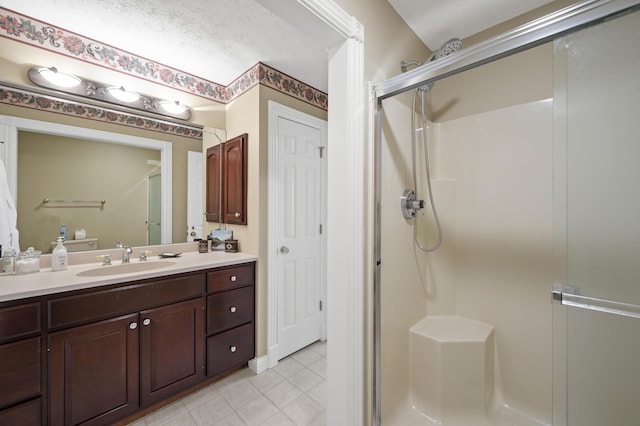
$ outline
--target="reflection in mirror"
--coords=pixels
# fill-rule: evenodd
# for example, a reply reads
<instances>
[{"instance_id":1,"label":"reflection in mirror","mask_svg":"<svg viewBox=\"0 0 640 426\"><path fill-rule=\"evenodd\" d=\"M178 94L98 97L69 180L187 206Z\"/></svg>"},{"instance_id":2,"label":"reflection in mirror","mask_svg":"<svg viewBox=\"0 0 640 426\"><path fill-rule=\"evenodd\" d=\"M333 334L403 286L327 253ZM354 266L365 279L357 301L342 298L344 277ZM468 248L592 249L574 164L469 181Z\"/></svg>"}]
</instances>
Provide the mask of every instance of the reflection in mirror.
<instances>
[{"instance_id":1,"label":"reflection in mirror","mask_svg":"<svg viewBox=\"0 0 640 426\"><path fill-rule=\"evenodd\" d=\"M61 226L65 225L68 251L114 248L119 241L131 246L172 243L172 143L158 140L14 117L1 117L8 137L5 152L5 159L10 189L15 199L18 212L17 226L20 233L20 248L33 247L45 253L51 253L53 243L60 234Z\"/></svg>"},{"instance_id":2,"label":"reflection in mirror","mask_svg":"<svg viewBox=\"0 0 640 426\"><path fill-rule=\"evenodd\" d=\"M21 248L33 247L45 253L51 252L62 225L66 227L67 249L73 251L115 247L119 240L131 246L137 246L160 243L160 151L151 149L23 131L18 134L18 181L17 206ZM44 198L52 201L43 202Z\"/></svg>"}]
</instances>

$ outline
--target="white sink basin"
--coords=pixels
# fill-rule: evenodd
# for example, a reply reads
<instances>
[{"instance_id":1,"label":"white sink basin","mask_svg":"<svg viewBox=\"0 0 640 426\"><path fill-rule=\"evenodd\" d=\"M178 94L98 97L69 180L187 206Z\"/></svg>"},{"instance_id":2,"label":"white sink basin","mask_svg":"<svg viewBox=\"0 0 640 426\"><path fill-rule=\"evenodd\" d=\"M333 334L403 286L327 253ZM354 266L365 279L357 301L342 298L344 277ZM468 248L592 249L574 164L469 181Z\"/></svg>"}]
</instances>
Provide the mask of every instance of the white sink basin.
<instances>
[{"instance_id":1,"label":"white sink basin","mask_svg":"<svg viewBox=\"0 0 640 426\"><path fill-rule=\"evenodd\" d=\"M101 266L80 272L75 275L79 276L87 277L106 276L147 271L174 265L177 262L162 260L160 261L148 261L124 264L111 265Z\"/></svg>"}]
</instances>

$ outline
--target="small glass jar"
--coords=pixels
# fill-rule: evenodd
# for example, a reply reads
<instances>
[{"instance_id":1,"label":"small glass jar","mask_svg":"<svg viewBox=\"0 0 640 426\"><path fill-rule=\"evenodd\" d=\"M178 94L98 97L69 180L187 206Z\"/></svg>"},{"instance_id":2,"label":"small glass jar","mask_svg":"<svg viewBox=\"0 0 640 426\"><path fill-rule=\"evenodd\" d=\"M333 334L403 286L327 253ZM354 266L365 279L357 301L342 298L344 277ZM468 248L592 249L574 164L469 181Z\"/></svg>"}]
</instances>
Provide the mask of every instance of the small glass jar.
<instances>
[{"instance_id":1,"label":"small glass jar","mask_svg":"<svg viewBox=\"0 0 640 426\"><path fill-rule=\"evenodd\" d=\"M25 251L20 253L17 257L15 261L15 272L18 274L26 274L38 272L40 271L40 259L41 251L34 250L34 247L30 247Z\"/></svg>"},{"instance_id":2,"label":"small glass jar","mask_svg":"<svg viewBox=\"0 0 640 426\"><path fill-rule=\"evenodd\" d=\"M15 274L15 268L16 254L14 249L9 248L4 251L3 256L1 260L1 272L5 274Z\"/></svg>"}]
</instances>

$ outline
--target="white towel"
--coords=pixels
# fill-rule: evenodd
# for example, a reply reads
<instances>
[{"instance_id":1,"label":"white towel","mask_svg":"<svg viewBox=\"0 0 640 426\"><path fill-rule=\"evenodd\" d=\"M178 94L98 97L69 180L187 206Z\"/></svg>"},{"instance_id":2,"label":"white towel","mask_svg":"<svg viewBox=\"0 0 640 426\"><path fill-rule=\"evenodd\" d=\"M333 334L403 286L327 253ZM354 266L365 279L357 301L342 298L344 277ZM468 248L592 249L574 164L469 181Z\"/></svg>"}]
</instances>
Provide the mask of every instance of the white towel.
<instances>
[{"instance_id":1,"label":"white towel","mask_svg":"<svg viewBox=\"0 0 640 426\"><path fill-rule=\"evenodd\" d=\"M0 158L0 243L3 251L9 248L13 248L19 254L19 234L17 228L17 210L8 185L6 170L3 162Z\"/></svg>"}]
</instances>

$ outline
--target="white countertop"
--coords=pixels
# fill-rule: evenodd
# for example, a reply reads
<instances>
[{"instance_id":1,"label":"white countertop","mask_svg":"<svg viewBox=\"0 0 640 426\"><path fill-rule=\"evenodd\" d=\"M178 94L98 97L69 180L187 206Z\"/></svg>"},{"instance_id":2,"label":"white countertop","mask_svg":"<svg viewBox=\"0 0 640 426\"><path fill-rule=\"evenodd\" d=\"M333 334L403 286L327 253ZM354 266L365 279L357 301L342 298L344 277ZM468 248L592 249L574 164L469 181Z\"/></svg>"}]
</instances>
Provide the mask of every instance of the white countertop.
<instances>
[{"instance_id":1,"label":"white countertop","mask_svg":"<svg viewBox=\"0 0 640 426\"><path fill-rule=\"evenodd\" d=\"M177 258L162 259L176 263L168 266L141 272L128 272L115 275L95 276L78 276L77 273L97 268L109 268L109 266L101 266L101 262L97 261L89 263L73 264L70 257L68 270L52 272L49 267L41 267L40 272L30 274L14 275L0 275L0 302L95 287L123 282L169 275L255 261L258 257L242 253L228 253L221 251L202 253L196 251L184 252ZM160 260L158 255L150 255L147 262L152 262ZM112 264L118 266L121 262L118 257L112 257ZM138 259L131 256L131 263L139 263Z\"/></svg>"}]
</instances>

